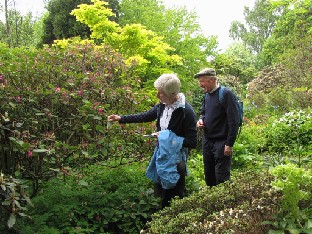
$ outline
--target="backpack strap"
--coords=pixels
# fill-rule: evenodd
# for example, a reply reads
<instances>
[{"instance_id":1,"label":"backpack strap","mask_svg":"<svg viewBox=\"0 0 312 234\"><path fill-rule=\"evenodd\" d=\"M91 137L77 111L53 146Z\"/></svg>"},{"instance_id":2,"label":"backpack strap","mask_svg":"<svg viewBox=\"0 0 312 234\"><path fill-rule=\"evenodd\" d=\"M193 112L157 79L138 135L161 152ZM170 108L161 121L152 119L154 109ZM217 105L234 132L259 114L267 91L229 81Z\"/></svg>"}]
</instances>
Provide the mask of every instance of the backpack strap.
<instances>
[{"instance_id":1,"label":"backpack strap","mask_svg":"<svg viewBox=\"0 0 312 234\"><path fill-rule=\"evenodd\" d=\"M222 105L224 101L224 95L225 87L223 86L221 86L218 93L218 94L219 101Z\"/></svg>"},{"instance_id":2,"label":"backpack strap","mask_svg":"<svg viewBox=\"0 0 312 234\"><path fill-rule=\"evenodd\" d=\"M223 86L221 86L219 90L218 96L219 100L219 101L222 105L224 102L224 92L226 88ZM243 104L241 100L240 102L240 98L239 100L235 94L235 98L236 98L239 110L243 110ZM241 132L241 124L243 123L240 123L239 126L239 130L237 136L238 138ZM242 119L242 116L239 117Z\"/></svg>"}]
</instances>

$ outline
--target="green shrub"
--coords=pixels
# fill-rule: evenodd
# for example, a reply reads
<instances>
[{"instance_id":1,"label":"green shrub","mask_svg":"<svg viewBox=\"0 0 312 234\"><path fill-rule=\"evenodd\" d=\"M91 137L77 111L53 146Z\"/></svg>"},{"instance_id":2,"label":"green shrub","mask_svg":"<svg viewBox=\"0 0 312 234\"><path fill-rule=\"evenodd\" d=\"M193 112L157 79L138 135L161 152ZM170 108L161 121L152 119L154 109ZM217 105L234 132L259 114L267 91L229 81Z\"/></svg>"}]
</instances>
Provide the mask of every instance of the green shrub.
<instances>
[{"instance_id":1,"label":"green shrub","mask_svg":"<svg viewBox=\"0 0 312 234\"><path fill-rule=\"evenodd\" d=\"M311 163L310 154L311 156L312 130L312 118L310 109L305 109L307 110L302 110L289 112L285 114L280 118L273 121L273 123L268 125L264 132L266 140L263 146L262 150L265 154L274 155L278 155L284 159L280 161L290 161L297 164L301 166L305 164Z\"/></svg>"},{"instance_id":2,"label":"green shrub","mask_svg":"<svg viewBox=\"0 0 312 234\"><path fill-rule=\"evenodd\" d=\"M257 233L252 231L257 229L262 230L269 230L269 226L262 226L260 221L268 220L277 209L279 202L279 197L277 193L271 190L270 183L272 178L268 174L255 171L248 171L234 174L232 183L227 182L211 188L205 187L198 192L181 200L174 200L171 206L152 215L152 221L148 222L146 230L143 233L212 233ZM223 217L225 213L228 213L233 212L234 216ZM221 232L216 232L216 227L222 227ZM244 221L245 216L242 214L248 214L248 219ZM214 218L217 214L219 219ZM213 227L209 224L213 222Z\"/></svg>"},{"instance_id":3,"label":"green shrub","mask_svg":"<svg viewBox=\"0 0 312 234\"><path fill-rule=\"evenodd\" d=\"M271 184L277 190L282 192L282 200L279 212L275 215L276 217L274 222L265 222L268 224L274 224L274 231L269 233L274 233L278 231L281 233L312 233L312 207L311 203L312 199L312 171L301 168L293 164L288 164L286 165L280 165L276 167L271 170L271 174L275 177Z\"/></svg>"},{"instance_id":4,"label":"green shrub","mask_svg":"<svg viewBox=\"0 0 312 234\"><path fill-rule=\"evenodd\" d=\"M68 176L65 181L60 178L55 178L47 183L41 194L33 199L34 207L29 210L32 219L20 222L18 226L21 233L46 233L47 229L51 234L53 230L62 233L137 233L143 228L146 221L150 219L152 213L160 208L160 200L154 197L151 183L144 177L145 167L132 165L127 168L121 167L114 169L101 166L91 166L85 169L85 175L77 174L74 176Z\"/></svg>"},{"instance_id":5,"label":"green shrub","mask_svg":"<svg viewBox=\"0 0 312 234\"><path fill-rule=\"evenodd\" d=\"M0 58L1 62L0 71L0 128L0 150L5 152L1 156L2 162L9 162L1 168L7 169L4 173L13 175L17 169L21 177L34 180L33 195L38 191L41 181L54 177L57 172L69 167L75 168L110 159L110 163L116 165L131 161L142 161L151 150L153 142L144 139L141 135L154 130L154 124L128 125L122 129L117 122L111 129L107 129L107 116L114 113L120 114L131 113L149 109L154 100L149 92L138 94L135 90L141 83L132 78L121 56L106 46L95 47L89 44L79 45L73 44L64 49L53 47L40 50L28 50L21 48L9 49L0 45ZM6 124L6 131L2 130L2 124ZM6 159L3 155L11 155ZM4 115L6 120L2 121Z\"/></svg>"},{"instance_id":6,"label":"green shrub","mask_svg":"<svg viewBox=\"0 0 312 234\"><path fill-rule=\"evenodd\" d=\"M250 168L258 167L260 164L259 150L263 144L265 140L263 136L263 125L255 125L251 123L244 123L242 130L237 139L234 145L234 152L232 162L232 168Z\"/></svg>"},{"instance_id":7,"label":"green shrub","mask_svg":"<svg viewBox=\"0 0 312 234\"><path fill-rule=\"evenodd\" d=\"M187 195L197 192L202 188L206 186L204 178L203 158L203 156L195 150L194 151L193 149L188 157L188 161L187 161L189 172L188 176L186 178L186 189Z\"/></svg>"}]
</instances>

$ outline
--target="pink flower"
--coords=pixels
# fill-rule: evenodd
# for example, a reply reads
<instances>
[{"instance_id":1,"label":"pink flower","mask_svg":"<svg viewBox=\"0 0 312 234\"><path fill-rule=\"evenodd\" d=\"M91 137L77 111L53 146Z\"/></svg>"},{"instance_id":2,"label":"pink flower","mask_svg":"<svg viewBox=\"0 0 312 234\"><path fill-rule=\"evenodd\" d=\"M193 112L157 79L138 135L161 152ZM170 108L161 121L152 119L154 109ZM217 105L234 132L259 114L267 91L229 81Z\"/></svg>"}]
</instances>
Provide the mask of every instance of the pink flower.
<instances>
[{"instance_id":1,"label":"pink flower","mask_svg":"<svg viewBox=\"0 0 312 234\"><path fill-rule=\"evenodd\" d=\"M83 91L81 90L79 90L77 94L79 95L77 96L82 96L83 95Z\"/></svg>"},{"instance_id":2,"label":"pink flower","mask_svg":"<svg viewBox=\"0 0 312 234\"><path fill-rule=\"evenodd\" d=\"M21 97L19 96L17 96L16 101L19 102L21 101Z\"/></svg>"},{"instance_id":3,"label":"pink flower","mask_svg":"<svg viewBox=\"0 0 312 234\"><path fill-rule=\"evenodd\" d=\"M104 112L102 108L99 108L98 111L99 114L103 114Z\"/></svg>"},{"instance_id":4,"label":"pink flower","mask_svg":"<svg viewBox=\"0 0 312 234\"><path fill-rule=\"evenodd\" d=\"M57 87L56 89L56 93L57 91L58 93L61 91L60 87Z\"/></svg>"},{"instance_id":5,"label":"pink flower","mask_svg":"<svg viewBox=\"0 0 312 234\"><path fill-rule=\"evenodd\" d=\"M27 154L28 157L32 157L32 153L33 155L32 151L28 151Z\"/></svg>"}]
</instances>

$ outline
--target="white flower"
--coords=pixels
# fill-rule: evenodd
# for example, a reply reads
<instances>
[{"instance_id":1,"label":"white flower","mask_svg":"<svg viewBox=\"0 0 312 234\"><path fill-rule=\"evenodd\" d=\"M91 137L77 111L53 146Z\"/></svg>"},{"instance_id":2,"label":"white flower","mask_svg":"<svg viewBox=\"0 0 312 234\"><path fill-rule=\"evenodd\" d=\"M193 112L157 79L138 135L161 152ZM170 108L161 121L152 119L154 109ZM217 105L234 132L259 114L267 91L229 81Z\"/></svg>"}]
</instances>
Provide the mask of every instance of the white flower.
<instances>
[{"instance_id":1,"label":"white flower","mask_svg":"<svg viewBox=\"0 0 312 234\"><path fill-rule=\"evenodd\" d=\"M233 211L232 207L229 212L230 216L232 216L233 212Z\"/></svg>"}]
</instances>

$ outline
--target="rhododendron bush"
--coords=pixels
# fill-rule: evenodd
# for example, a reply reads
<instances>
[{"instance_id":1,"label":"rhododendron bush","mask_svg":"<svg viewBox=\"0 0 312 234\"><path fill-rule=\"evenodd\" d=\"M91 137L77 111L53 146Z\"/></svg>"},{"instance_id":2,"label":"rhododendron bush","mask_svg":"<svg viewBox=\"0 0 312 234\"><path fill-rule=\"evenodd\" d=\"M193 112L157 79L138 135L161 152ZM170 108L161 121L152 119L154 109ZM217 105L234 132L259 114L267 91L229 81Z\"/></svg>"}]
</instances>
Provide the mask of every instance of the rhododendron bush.
<instances>
[{"instance_id":1,"label":"rhododendron bush","mask_svg":"<svg viewBox=\"0 0 312 234\"><path fill-rule=\"evenodd\" d=\"M2 45L0 47L0 76L1 152L1 168L3 172L9 174L20 173L23 178L28 178L34 180L33 193L38 190L39 181L49 178L59 173L82 173L82 168L91 163L101 163L110 166L115 166L133 161L144 160L145 156L150 156L153 142L142 138L141 134L153 131L153 124L146 124L121 126L115 123L111 128L107 129L107 115L114 113L121 114L145 110L152 105L154 95L144 92L136 91L140 86L140 77L131 77L131 69L126 66L121 55L104 46L96 47L88 43L73 44L64 48L54 47L35 50L23 48L15 49L9 49Z\"/></svg>"}]
</instances>

